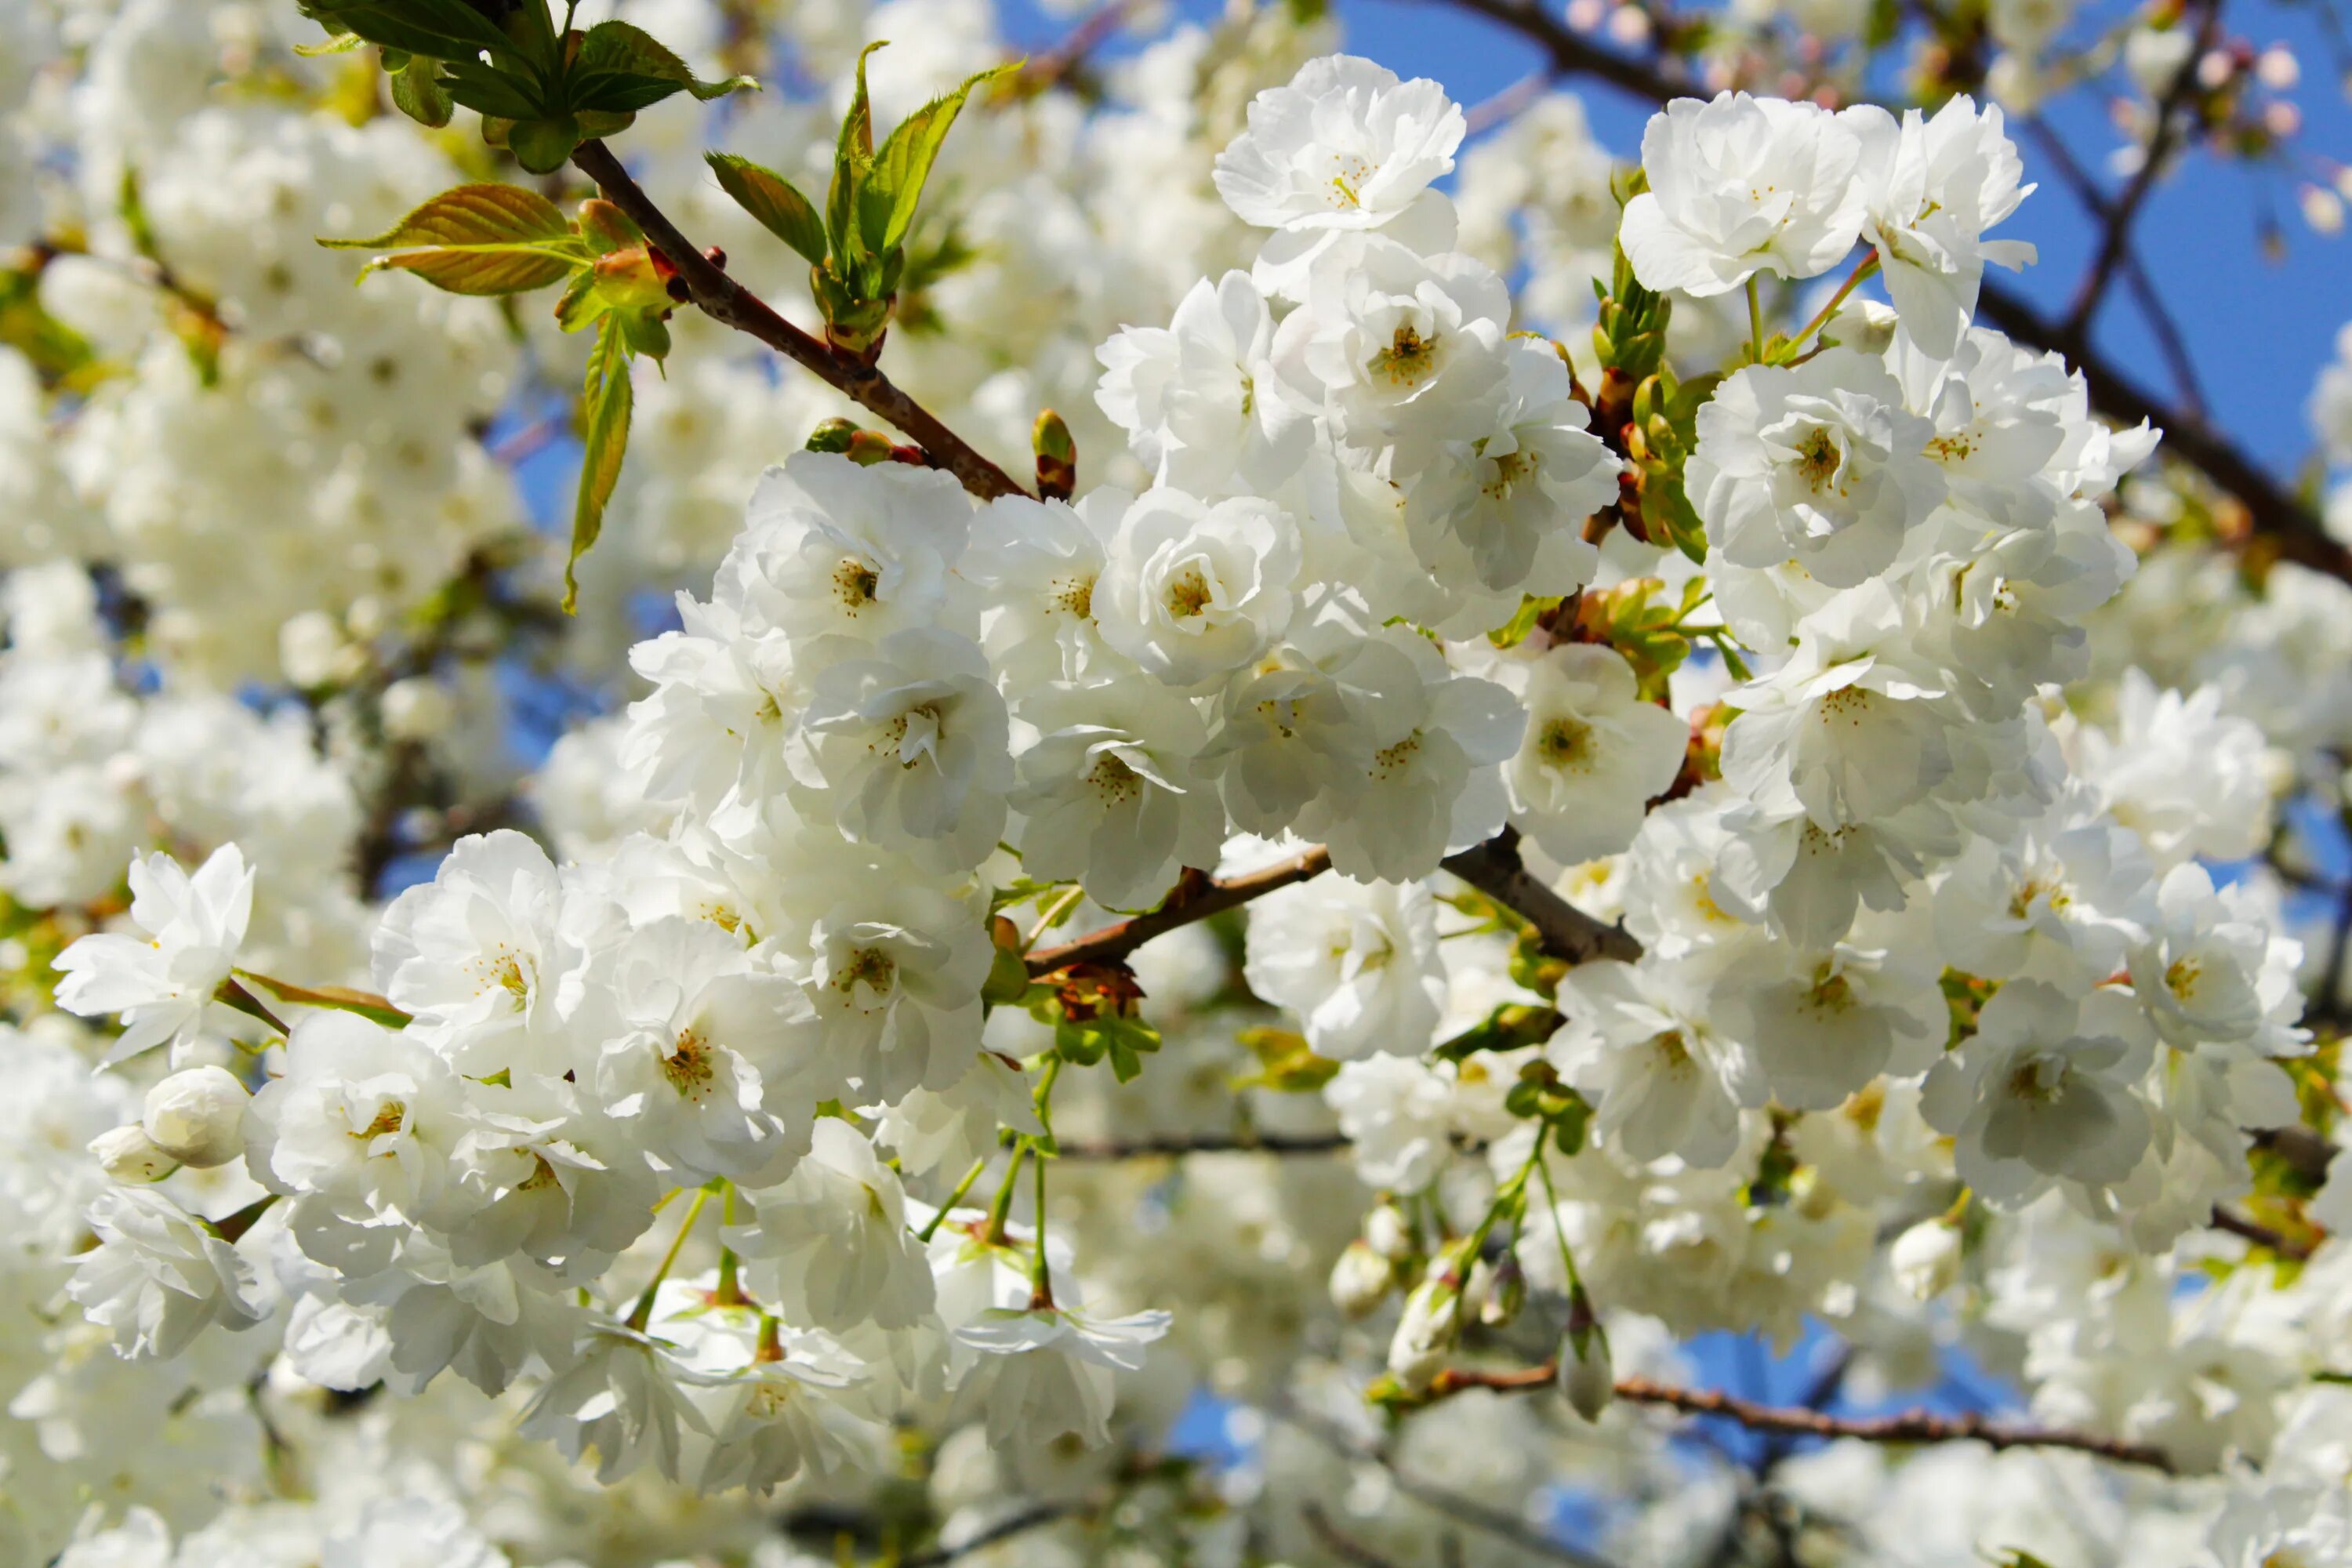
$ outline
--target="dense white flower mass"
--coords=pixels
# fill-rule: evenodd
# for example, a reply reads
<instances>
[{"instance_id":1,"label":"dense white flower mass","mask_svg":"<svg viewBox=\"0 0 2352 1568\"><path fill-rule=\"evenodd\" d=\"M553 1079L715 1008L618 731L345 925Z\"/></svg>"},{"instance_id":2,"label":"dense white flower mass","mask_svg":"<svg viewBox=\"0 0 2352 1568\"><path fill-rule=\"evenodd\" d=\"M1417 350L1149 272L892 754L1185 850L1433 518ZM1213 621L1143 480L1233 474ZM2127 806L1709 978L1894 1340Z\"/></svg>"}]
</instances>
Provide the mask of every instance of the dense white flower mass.
<instances>
[{"instance_id":1,"label":"dense white flower mass","mask_svg":"<svg viewBox=\"0 0 2352 1568\"><path fill-rule=\"evenodd\" d=\"M2142 156L2293 145L2285 71L2197 12L2127 16L2093 42L2063 0L1887 16L1843 0L1750 0L1690 16L1581 4L1541 23L1555 65L1712 92L1663 102L1620 165L1570 95L1524 85L1481 107L1335 48L1341 15L1245 3L1206 21L1108 6L1048 50L986 2L25 0L0 14L0 1568L814 1568L820 1563L1245 1568L1504 1564L2352 1568L2352 1188L2344 812L2352 732L2352 572L2311 509L2237 456L2221 408L2158 465L2163 406L2092 332L2002 291L2032 184L2011 131L2078 80L2106 92ZM2326 458L2352 454L2352 373L2334 365L2311 401ZM2148 228L2099 267L2152 297Z\"/></svg>"}]
</instances>

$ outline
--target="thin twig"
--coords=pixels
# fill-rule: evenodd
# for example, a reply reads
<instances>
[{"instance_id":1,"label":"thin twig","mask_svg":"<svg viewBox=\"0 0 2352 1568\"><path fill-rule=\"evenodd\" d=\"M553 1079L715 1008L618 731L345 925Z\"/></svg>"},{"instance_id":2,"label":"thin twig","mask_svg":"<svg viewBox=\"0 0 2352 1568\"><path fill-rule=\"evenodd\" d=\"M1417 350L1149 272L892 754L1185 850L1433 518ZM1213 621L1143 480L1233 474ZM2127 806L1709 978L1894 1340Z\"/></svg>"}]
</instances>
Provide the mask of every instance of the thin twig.
<instances>
[{"instance_id":1,"label":"thin twig","mask_svg":"<svg viewBox=\"0 0 2352 1568\"><path fill-rule=\"evenodd\" d=\"M1637 1376L1618 1380L1614 1396L1622 1402L1660 1405L1691 1415L1725 1417L1757 1431L1895 1444L1916 1444L1967 1440L1981 1441L1992 1448L2052 1447L2069 1449L2172 1473L2175 1466L2163 1449L2072 1429L2002 1421L1973 1412L1945 1415L1919 1409L1884 1416L1843 1416L1804 1407L1769 1405L1710 1390L1688 1389ZM1553 1363L1500 1372L1452 1370L1439 1373L1429 1392L1436 1397L1472 1387L1508 1392L1549 1388L1557 1373Z\"/></svg>"},{"instance_id":2,"label":"thin twig","mask_svg":"<svg viewBox=\"0 0 2352 1568\"><path fill-rule=\"evenodd\" d=\"M2284 1258L2295 1261L2307 1260L2314 1251L2312 1244L2290 1237L2252 1218L2217 1205L2211 1212L2210 1222L2211 1227L2239 1237Z\"/></svg>"},{"instance_id":3,"label":"thin twig","mask_svg":"<svg viewBox=\"0 0 2352 1568\"><path fill-rule=\"evenodd\" d=\"M2105 216L2101 245L2085 274L2062 331L2066 340L2084 342L2104 295L2128 247L2131 230L2178 138L2179 120L2196 85L2200 62L2214 45L2221 19L2221 0L2203 0L2194 46L2156 102L2156 119L2143 149L2141 164Z\"/></svg>"},{"instance_id":4,"label":"thin twig","mask_svg":"<svg viewBox=\"0 0 2352 1568\"><path fill-rule=\"evenodd\" d=\"M984 500L1028 492L877 369L836 356L824 343L792 324L711 261L681 233L634 180L603 141L590 138L576 148L572 160L675 266L694 303L713 320L751 335L811 372L910 437L932 463L954 475L971 493Z\"/></svg>"},{"instance_id":5,"label":"thin twig","mask_svg":"<svg viewBox=\"0 0 2352 1568\"><path fill-rule=\"evenodd\" d=\"M1318 1502L1309 1501L1301 1506L1301 1516L1311 1532L1339 1559L1358 1568L1397 1568L1392 1562L1340 1531Z\"/></svg>"},{"instance_id":6,"label":"thin twig","mask_svg":"<svg viewBox=\"0 0 2352 1568\"><path fill-rule=\"evenodd\" d=\"M2154 338L2180 397L2188 407L2203 416L2206 405L2200 377L2177 320L2161 299L2137 247L2127 246L2121 264L2123 279ZM2112 204L2063 139L2047 122L2037 116L2025 121L2027 132L2032 136L2061 179L2090 216L2103 225L2111 221Z\"/></svg>"},{"instance_id":7,"label":"thin twig","mask_svg":"<svg viewBox=\"0 0 2352 1568\"><path fill-rule=\"evenodd\" d=\"M1081 1500L1037 1503L1009 1515L952 1548L940 1547L900 1560L899 1568L939 1568L1011 1538L1089 1510L1094 1505Z\"/></svg>"},{"instance_id":8,"label":"thin twig","mask_svg":"<svg viewBox=\"0 0 2352 1568\"><path fill-rule=\"evenodd\" d=\"M1295 1408L1278 1405L1272 1412L1287 1425L1344 1458L1378 1464L1386 1471L1398 1492L1448 1518L1507 1542L1527 1555L1580 1568L1613 1568L1607 1559L1538 1531L1518 1517L1446 1489L1402 1468L1388 1454L1359 1444L1328 1424Z\"/></svg>"},{"instance_id":9,"label":"thin twig","mask_svg":"<svg viewBox=\"0 0 2352 1568\"><path fill-rule=\"evenodd\" d=\"M1171 1158L1210 1153L1256 1153L1286 1156L1319 1155L1342 1152L1350 1147L1350 1139L1339 1132L1316 1134L1195 1135L1160 1135L1087 1141L1057 1140L1056 1150L1061 1159L1101 1163L1146 1158Z\"/></svg>"}]
</instances>

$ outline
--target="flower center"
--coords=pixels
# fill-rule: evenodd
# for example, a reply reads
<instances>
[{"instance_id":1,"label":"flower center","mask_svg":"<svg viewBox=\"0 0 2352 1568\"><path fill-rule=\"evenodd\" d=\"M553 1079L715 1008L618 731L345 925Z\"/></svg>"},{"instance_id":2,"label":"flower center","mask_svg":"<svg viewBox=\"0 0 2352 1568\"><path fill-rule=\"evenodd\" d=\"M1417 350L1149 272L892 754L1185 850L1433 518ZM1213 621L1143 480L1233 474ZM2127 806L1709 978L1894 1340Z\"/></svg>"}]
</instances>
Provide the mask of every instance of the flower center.
<instances>
[{"instance_id":1,"label":"flower center","mask_svg":"<svg viewBox=\"0 0 2352 1568\"><path fill-rule=\"evenodd\" d=\"M351 1131L347 1136L368 1142L380 1135L400 1132L406 1115L405 1102L389 1099L382 1103L366 1127Z\"/></svg>"},{"instance_id":2,"label":"flower center","mask_svg":"<svg viewBox=\"0 0 2352 1568\"><path fill-rule=\"evenodd\" d=\"M1538 754L1546 764L1556 769L1581 767L1591 760L1592 752L1591 726L1577 719L1563 716L1550 720L1539 733L1537 745Z\"/></svg>"},{"instance_id":3,"label":"flower center","mask_svg":"<svg viewBox=\"0 0 2352 1568\"><path fill-rule=\"evenodd\" d=\"M1423 336L1417 327L1408 323L1396 326L1390 344L1374 355L1370 367L1374 377L1386 379L1392 385L1412 387L1429 373L1433 357L1435 338Z\"/></svg>"},{"instance_id":4,"label":"flower center","mask_svg":"<svg viewBox=\"0 0 2352 1568\"><path fill-rule=\"evenodd\" d=\"M871 564L859 558L850 557L843 559L832 575L836 594L852 616L875 601L879 574Z\"/></svg>"},{"instance_id":5,"label":"flower center","mask_svg":"<svg viewBox=\"0 0 2352 1568\"><path fill-rule=\"evenodd\" d=\"M1200 616L1214 596L1201 566L1190 563L1167 584L1166 602L1170 612L1176 619L1186 619Z\"/></svg>"},{"instance_id":6,"label":"flower center","mask_svg":"<svg viewBox=\"0 0 2352 1568\"><path fill-rule=\"evenodd\" d=\"M1831 485L1842 466L1842 455L1830 431L1824 426L1815 426L1799 446L1797 466L1801 476L1811 490L1818 494Z\"/></svg>"},{"instance_id":7,"label":"flower center","mask_svg":"<svg viewBox=\"0 0 2352 1568\"><path fill-rule=\"evenodd\" d=\"M662 1074L682 1098L698 1098L708 1089L716 1076L710 1047L695 1029L688 1028L677 1034L673 1053L661 1059Z\"/></svg>"}]
</instances>

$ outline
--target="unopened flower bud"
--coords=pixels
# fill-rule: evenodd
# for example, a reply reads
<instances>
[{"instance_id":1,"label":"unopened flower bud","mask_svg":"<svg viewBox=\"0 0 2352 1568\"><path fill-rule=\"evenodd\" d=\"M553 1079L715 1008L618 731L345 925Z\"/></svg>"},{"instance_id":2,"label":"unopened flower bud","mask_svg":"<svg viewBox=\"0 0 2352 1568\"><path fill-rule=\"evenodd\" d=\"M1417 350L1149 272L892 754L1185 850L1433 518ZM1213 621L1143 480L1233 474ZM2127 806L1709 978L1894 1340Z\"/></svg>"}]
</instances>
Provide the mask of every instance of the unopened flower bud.
<instances>
[{"instance_id":1,"label":"unopened flower bud","mask_svg":"<svg viewBox=\"0 0 2352 1568\"><path fill-rule=\"evenodd\" d=\"M1075 491L1076 476L1075 442L1066 422L1055 410L1041 411L1033 426L1033 448L1035 458L1035 474L1040 495L1047 499L1067 500Z\"/></svg>"},{"instance_id":2,"label":"unopened flower bud","mask_svg":"<svg viewBox=\"0 0 2352 1568\"><path fill-rule=\"evenodd\" d=\"M158 1147L141 1124L133 1121L113 1129L92 1140L87 1147L110 1179L125 1184L147 1183L162 1179L177 1168L177 1162Z\"/></svg>"},{"instance_id":3,"label":"unopened flower bud","mask_svg":"<svg viewBox=\"0 0 2352 1568\"><path fill-rule=\"evenodd\" d=\"M1963 1256L1962 1240L1957 1229L1938 1217L1915 1225L1895 1239L1889 1251L1889 1262L1898 1284L1914 1299L1925 1302L1940 1295L1958 1279Z\"/></svg>"},{"instance_id":4,"label":"unopened flower bud","mask_svg":"<svg viewBox=\"0 0 2352 1568\"><path fill-rule=\"evenodd\" d=\"M1524 1272L1516 1255L1506 1252L1491 1271L1485 1292L1478 1304L1480 1321L1488 1326L1502 1326L1515 1320L1523 1307L1527 1297L1527 1284Z\"/></svg>"},{"instance_id":5,"label":"unopened flower bud","mask_svg":"<svg viewBox=\"0 0 2352 1568\"><path fill-rule=\"evenodd\" d=\"M1606 1333L1595 1321L1580 1332L1573 1328L1564 1336L1559 1354L1557 1382L1561 1394L1571 1408L1587 1422L1596 1421L1615 1397L1613 1362Z\"/></svg>"},{"instance_id":6,"label":"unopened flower bud","mask_svg":"<svg viewBox=\"0 0 2352 1568\"><path fill-rule=\"evenodd\" d=\"M1429 1276L1409 1294L1386 1358L1391 1373L1416 1394L1426 1389L1443 1366L1458 1333L1457 1289L1447 1272L1434 1267Z\"/></svg>"},{"instance_id":7,"label":"unopened flower bud","mask_svg":"<svg viewBox=\"0 0 2352 1568\"><path fill-rule=\"evenodd\" d=\"M386 689L382 699L382 717L385 734L395 740L415 742L426 740L446 731L455 713L447 691L431 677L418 676L397 680Z\"/></svg>"},{"instance_id":8,"label":"unopened flower bud","mask_svg":"<svg viewBox=\"0 0 2352 1568\"><path fill-rule=\"evenodd\" d=\"M1384 1203L1370 1211L1363 1225L1363 1239L1371 1249L1392 1262L1411 1257L1414 1250L1412 1226L1396 1205Z\"/></svg>"},{"instance_id":9,"label":"unopened flower bud","mask_svg":"<svg viewBox=\"0 0 2352 1568\"><path fill-rule=\"evenodd\" d=\"M172 1074L148 1091L142 1122L146 1135L167 1158L195 1168L212 1168L240 1157L244 1151L243 1119L250 1099L246 1088L231 1074L218 1066L205 1066Z\"/></svg>"},{"instance_id":10,"label":"unopened flower bud","mask_svg":"<svg viewBox=\"0 0 2352 1568\"><path fill-rule=\"evenodd\" d=\"M1351 1319L1368 1315L1384 1300L1394 1280L1393 1264L1360 1239L1349 1244L1335 1264L1329 1280L1329 1293L1336 1308Z\"/></svg>"}]
</instances>

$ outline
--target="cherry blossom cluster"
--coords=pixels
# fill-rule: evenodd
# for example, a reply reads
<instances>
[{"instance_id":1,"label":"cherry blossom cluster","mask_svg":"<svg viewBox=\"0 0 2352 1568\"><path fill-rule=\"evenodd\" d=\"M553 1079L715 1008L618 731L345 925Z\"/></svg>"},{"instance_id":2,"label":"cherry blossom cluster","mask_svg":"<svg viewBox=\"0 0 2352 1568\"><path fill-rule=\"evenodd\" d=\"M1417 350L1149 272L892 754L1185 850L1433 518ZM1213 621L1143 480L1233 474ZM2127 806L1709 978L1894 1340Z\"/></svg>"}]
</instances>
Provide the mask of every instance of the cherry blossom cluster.
<instances>
[{"instance_id":1,"label":"cherry blossom cluster","mask_svg":"<svg viewBox=\"0 0 2352 1568\"><path fill-rule=\"evenodd\" d=\"M2032 192L2007 121L2059 87L2067 6L1990 6L1991 73L1928 113L1725 92L1667 101L1620 167L1561 92L1477 110L1335 47L1328 18L1250 7L968 106L879 365L1010 472L1045 405L1075 434L1079 486L982 500L923 456L801 437L859 406L678 304L573 621L552 610L561 553L522 522L583 352L541 310L438 295L320 247L507 156L387 110L376 50L328 50L289 5L34 0L0 12L0 978L1 1110L0 1560L71 1568L488 1568L832 1563L1511 1563L1568 1538L1617 1563L2352 1563L2352 1267L2335 1021L2347 1000L2333 862L2296 858L2337 811L2352 731L2352 592L2315 552L2271 563L2210 489L2095 410L2092 379L1978 322L1987 270L2033 259L2002 227ZM824 8L588 3L657 31L703 72L792 68L713 120L681 98L611 137L647 192L790 319L815 320L794 262L709 183L700 153L723 141L817 188L866 41L879 127L1008 52L978 0ZM1835 1336L1818 1402L1907 1405L1961 1361L2014 1391L2013 1447L1784 1440L1748 1476L1665 1439L1722 1365L1684 1342L1727 1330L1798 1354ZM1685 50L1695 82L1843 81L1846 66L1772 41L1859 35L1846 6L1738 5ZM2192 58L2179 18L2132 22L2123 67L2155 99ZM2330 461L2352 453L2342 366L2312 401Z\"/></svg>"}]
</instances>

